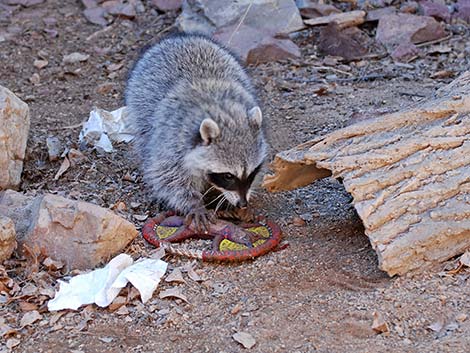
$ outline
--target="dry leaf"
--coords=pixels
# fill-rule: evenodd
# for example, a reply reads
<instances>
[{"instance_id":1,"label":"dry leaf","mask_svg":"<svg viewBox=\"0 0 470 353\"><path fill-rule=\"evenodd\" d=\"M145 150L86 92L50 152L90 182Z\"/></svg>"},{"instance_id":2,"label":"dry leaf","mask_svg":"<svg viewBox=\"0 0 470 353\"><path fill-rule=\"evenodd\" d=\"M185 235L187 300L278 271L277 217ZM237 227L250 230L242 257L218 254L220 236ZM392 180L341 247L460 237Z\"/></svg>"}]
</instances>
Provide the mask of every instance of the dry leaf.
<instances>
[{"instance_id":1,"label":"dry leaf","mask_svg":"<svg viewBox=\"0 0 470 353\"><path fill-rule=\"evenodd\" d=\"M20 301L18 304L20 308L21 311L26 312L36 310L38 309L38 306L36 304L27 302L25 301Z\"/></svg>"},{"instance_id":2,"label":"dry leaf","mask_svg":"<svg viewBox=\"0 0 470 353\"><path fill-rule=\"evenodd\" d=\"M111 72L116 71L122 68L123 67L123 63L112 63L107 66L107 70Z\"/></svg>"},{"instance_id":3,"label":"dry leaf","mask_svg":"<svg viewBox=\"0 0 470 353\"><path fill-rule=\"evenodd\" d=\"M47 267L50 270L55 271L60 269L64 266L62 262L53 260L49 257L48 257L43 261L43 265Z\"/></svg>"},{"instance_id":4,"label":"dry leaf","mask_svg":"<svg viewBox=\"0 0 470 353\"><path fill-rule=\"evenodd\" d=\"M467 318L468 317L467 314L461 313L459 314L455 317L456 321L460 322L464 322Z\"/></svg>"},{"instance_id":5,"label":"dry leaf","mask_svg":"<svg viewBox=\"0 0 470 353\"><path fill-rule=\"evenodd\" d=\"M251 349L256 343L256 341L250 333L240 331L236 333L232 336L235 341L243 345L243 347L247 349Z\"/></svg>"},{"instance_id":6,"label":"dry leaf","mask_svg":"<svg viewBox=\"0 0 470 353\"><path fill-rule=\"evenodd\" d=\"M61 317L65 314L65 311L60 312L55 313L50 317L49 322L49 323L51 326L57 323Z\"/></svg>"},{"instance_id":7,"label":"dry leaf","mask_svg":"<svg viewBox=\"0 0 470 353\"><path fill-rule=\"evenodd\" d=\"M460 258L459 260L460 264L462 264L464 266L470 267L470 251L466 251Z\"/></svg>"},{"instance_id":8,"label":"dry leaf","mask_svg":"<svg viewBox=\"0 0 470 353\"><path fill-rule=\"evenodd\" d=\"M22 318L21 317L20 325L22 328L26 326L30 325L39 320L42 319L42 316L38 311L34 310L35 311L31 311L24 314Z\"/></svg>"},{"instance_id":9,"label":"dry leaf","mask_svg":"<svg viewBox=\"0 0 470 353\"><path fill-rule=\"evenodd\" d=\"M182 289L178 287L173 287L175 288L168 289L161 292L159 294L160 299L168 298L172 297L180 299L188 303L188 301L186 297L182 292Z\"/></svg>"},{"instance_id":10,"label":"dry leaf","mask_svg":"<svg viewBox=\"0 0 470 353\"><path fill-rule=\"evenodd\" d=\"M232 308L231 313L233 315L235 315L240 312L240 311L242 307L240 303L237 304Z\"/></svg>"},{"instance_id":11,"label":"dry leaf","mask_svg":"<svg viewBox=\"0 0 470 353\"><path fill-rule=\"evenodd\" d=\"M389 333L389 329L388 325L383 318L381 314L376 311L373 313L374 321L373 319L372 329L377 333Z\"/></svg>"},{"instance_id":12,"label":"dry leaf","mask_svg":"<svg viewBox=\"0 0 470 353\"><path fill-rule=\"evenodd\" d=\"M71 64L88 60L89 56L88 54L84 54L77 52L75 52L64 56L62 62L65 64Z\"/></svg>"},{"instance_id":13,"label":"dry leaf","mask_svg":"<svg viewBox=\"0 0 470 353\"><path fill-rule=\"evenodd\" d=\"M69 157L64 157L64 159L59 169L54 177L54 180L57 180L70 168L71 164L68 158Z\"/></svg>"},{"instance_id":14,"label":"dry leaf","mask_svg":"<svg viewBox=\"0 0 470 353\"><path fill-rule=\"evenodd\" d=\"M443 323L438 321L439 322L435 322L427 327L429 329L435 332L440 332L443 328Z\"/></svg>"},{"instance_id":15,"label":"dry leaf","mask_svg":"<svg viewBox=\"0 0 470 353\"><path fill-rule=\"evenodd\" d=\"M36 61L35 59L33 64L37 69L41 69L47 66L48 65L48 61L47 60L43 60L37 59Z\"/></svg>"},{"instance_id":16,"label":"dry leaf","mask_svg":"<svg viewBox=\"0 0 470 353\"><path fill-rule=\"evenodd\" d=\"M180 269L179 268L175 268L165 279L166 282L173 282L182 283L186 283L186 282L183 277Z\"/></svg>"},{"instance_id":17,"label":"dry leaf","mask_svg":"<svg viewBox=\"0 0 470 353\"><path fill-rule=\"evenodd\" d=\"M109 306L109 310L111 311L115 311L120 308L127 303L127 298L123 296L117 296Z\"/></svg>"},{"instance_id":18,"label":"dry leaf","mask_svg":"<svg viewBox=\"0 0 470 353\"><path fill-rule=\"evenodd\" d=\"M6 344L7 348L11 350L13 348L17 346L21 343L20 340L13 338L6 340Z\"/></svg>"},{"instance_id":19,"label":"dry leaf","mask_svg":"<svg viewBox=\"0 0 470 353\"><path fill-rule=\"evenodd\" d=\"M127 315L129 314L129 310L128 310L127 306L124 305L120 307L115 313L119 315Z\"/></svg>"},{"instance_id":20,"label":"dry leaf","mask_svg":"<svg viewBox=\"0 0 470 353\"><path fill-rule=\"evenodd\" d=\"M197 282L202 282L203 280L195 270L191 267L192 268L189 268L187 272L189 277L194 281Z\"/></svg>"}]
</instances>

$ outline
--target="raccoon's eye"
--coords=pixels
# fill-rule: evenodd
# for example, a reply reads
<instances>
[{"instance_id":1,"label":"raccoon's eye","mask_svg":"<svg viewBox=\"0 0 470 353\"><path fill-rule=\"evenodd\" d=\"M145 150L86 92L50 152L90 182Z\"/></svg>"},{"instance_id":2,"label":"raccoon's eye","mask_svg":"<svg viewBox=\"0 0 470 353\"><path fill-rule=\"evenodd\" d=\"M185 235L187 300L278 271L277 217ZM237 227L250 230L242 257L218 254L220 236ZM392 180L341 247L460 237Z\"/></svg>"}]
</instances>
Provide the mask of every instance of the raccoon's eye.
<instances>
[{"instance_id":1,"label":"raccoon's eye","mask_svg":"<svg viewBox=\"0 0 470 353\"><path fill-rule=\"evenodd\" d=\"M225 180L230 181L231 181L235 179L235 176L233 174L229 173L223 173L222 176Z\"/></svg>"}]
</instances>

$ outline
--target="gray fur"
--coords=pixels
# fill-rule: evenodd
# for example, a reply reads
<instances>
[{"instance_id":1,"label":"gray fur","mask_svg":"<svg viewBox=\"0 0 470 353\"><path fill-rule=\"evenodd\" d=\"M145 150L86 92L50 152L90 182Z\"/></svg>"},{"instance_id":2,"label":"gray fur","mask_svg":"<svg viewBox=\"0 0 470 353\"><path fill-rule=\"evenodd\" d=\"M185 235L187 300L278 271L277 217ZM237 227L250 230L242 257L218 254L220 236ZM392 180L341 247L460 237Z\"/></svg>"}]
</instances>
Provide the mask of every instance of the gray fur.
<instances>
[{"instance_id":1,"label":"gray fur","mask_svg":"<svg viewBox=\"0 0 470 353\"><path fill-rule=\"evenodd\" d=\"M146 51L136 64L130 74L126 90L126 103L133 128L136 134L135 149L140 160L145 182L150 187L154 198L166 202L169 207L186 214L192 210L203 206L202 195L208 186L207 174L213 172L227 172L237 175L252 172L265 158L267 151L265 136L265 121L257 111L251 111L255 118L250 118L248 112L258 106L250 79L233 55L208 38L197 35L184 35L164 39ZM200 134L203 119L213 119L220 131L216 138L208 144L203 141ZM233 192L223 192L232 204L237 201ZM206 125L204 132L212 133L213 124Z\"/></svg>"}]
</instances>

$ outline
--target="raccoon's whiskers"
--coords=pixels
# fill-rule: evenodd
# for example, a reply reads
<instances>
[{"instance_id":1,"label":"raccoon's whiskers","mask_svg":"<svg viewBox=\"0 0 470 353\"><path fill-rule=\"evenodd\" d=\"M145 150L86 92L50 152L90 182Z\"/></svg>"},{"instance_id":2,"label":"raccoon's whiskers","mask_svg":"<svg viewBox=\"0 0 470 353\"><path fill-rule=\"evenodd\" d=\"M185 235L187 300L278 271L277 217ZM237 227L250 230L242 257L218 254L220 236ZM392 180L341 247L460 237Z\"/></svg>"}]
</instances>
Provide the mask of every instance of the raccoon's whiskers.
<instances>
[{"instance_id":1,"label":"raccoon's whiskers","mask_svg":"<svg viewBox=\"0 0 470 353\"><path fill-rule=\"evenodd\" d=\"M202 196L203 199L210 191L211 191L215 189L215 186L211 186Z\"/></svg>"},{"instance_id":2,"label":"raccoon's whiskers","mask_svg":"<svg viewBox=\"0 0 470 353\"><path fill-rule=\"evenodd\" d=\"M223 196L222 198L218 203L215 209L215 212L216 214L219 209L223 204L223 202L227 201L226 197L224 197L226 196L222 194Z\"/></svg>"},{"instance_id":3,"label":"raccoon's whiskers","mask_svg":"<svg viewBox=\"0 0 470 353\"><path fill-rule=\"evenodd\" d=\"M210 205L216 201L224 195L222 194L221 194L215 198L208 203L203 206L206 207Z\"/></svg>"}]
</instances>

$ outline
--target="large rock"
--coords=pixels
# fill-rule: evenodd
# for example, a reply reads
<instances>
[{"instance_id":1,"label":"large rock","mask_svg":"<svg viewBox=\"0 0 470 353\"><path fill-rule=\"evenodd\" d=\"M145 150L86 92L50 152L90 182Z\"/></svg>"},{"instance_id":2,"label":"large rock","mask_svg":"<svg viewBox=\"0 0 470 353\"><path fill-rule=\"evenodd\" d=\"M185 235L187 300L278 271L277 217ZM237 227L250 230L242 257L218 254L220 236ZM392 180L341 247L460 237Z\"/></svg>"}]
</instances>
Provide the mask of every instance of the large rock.
<instances>
[{"instance_id":1,"label":"large rock","mask_svg":"<svg viewBox=\"0 0 470 353\"><path fill-rule=\"evenodd\" d=\"M0 86L0 190L8 188L14 188L18 187L20 183L27 140L30 124L29 111L28 105L22 101L7 88Z\"/></svg>"},{"instance_id":2,"label":"large rock","mask_svg":"<svg viewBox=\"0 0 470 353\"><path fill-rule=\"evenodd\" d=\"M342 179L346 190L352 195L354 205L364 224L365 232L377 254L380 268L392 276L417 269L423 269L463 253L470 248L470 71L463 74L451 84L436 91L434 95L414 106L395 113L379 116L332 132L277 155L272 165L276 175L265 176L265 186L272 191L280 191L306 185L316 179L330 175Z\"/></svg>"},{"instance_id":3,"label":"large rock","mask_svg":"<svg viewBox=\"0 0 470 353\"><path fill-rule=\"evenodd\" d=\"M331 15L331 14L336 13L342 12L337 8L335 6L318 2L318 0L296 0L296 4L299 9L301 16L305 18L313 18Z\"/></svg>"},{"instance_id":4,"label":"large rock","mask_svg":"<svg viewBox=\"0 0 470 353\"><path fill-rule=\"evenodd\" d=\"M167 11L174 11L180 9L182 5L183 0L150 0L150 4L158 9L158 10L166 12Z\"/></svg>"},{"instance_id":5,"label":"large rock","mask_svg":"<svg viewBox=\"0 0 470 353\"><path fill-rule=\"evenodd\" d=\"M400 13L382 17L380 18L376 34L377 41L384 45L389 52L393 52L394 49L400 45L406 43L411 43L416 44L439 39L445 37L447 34L442 25L433 18L431 17Z\"/></svg>"},{"instance_id":6,"label":"large rock","mask_svg":"<svg viewBox=\"0 0 470 353\"><path fill-rule=\"evenodd\" d=\"M227 27L221 29L214 34L214 38L220 42L232 48L235 53L247 64L257 64L291 58L296 58L300 57L300 50L297 45L287 38L275 38L268 33L258 30L252 28L247 26L242 25L235 30L235 26Z\"/></svg>"},{"instance_id":7,"label":"large rock","mask_svg":"<svg viewBox=\"0 0 470 353\"><path fill-rule=\"evenodd\" d=\"M304 27L299 11L293 0L241 0L237 1L227 0L185 0L183 3L183 9L182 13L177 20L178 27L185 32L192 32L196 31L211 35L218 29L240 23L247 26L273 34L285 34L299 30Z\"/></svg>"},{"instance_id":8,"label":"large rock","mask_svg":"<svg viewBox=\"0 0 470 353\"><path fill-rule=\"evenodd\" d=\"M0 215L0 262L10 257L17 245L16 240L16 234L13 221L10 218Z\"/></svg>"},{"instance_id":9,"label":"large rock","mask_svg":"<svg viewBox=\"0 0 470 353\"><path fill-rule=\"evenodd\" d=\"M67 199L56 195L48 194L35 197L28 197L14 191L8 190L0 194L0 213L14 220L20 251L23 244L32 249L36 248L44 255L63 262L70 268L86 269L94 267L100 263L106 261L120 251L137 236L137 231L133 224L115 214L111 211L90 203Z\"/></svg>"}]
</instances>

